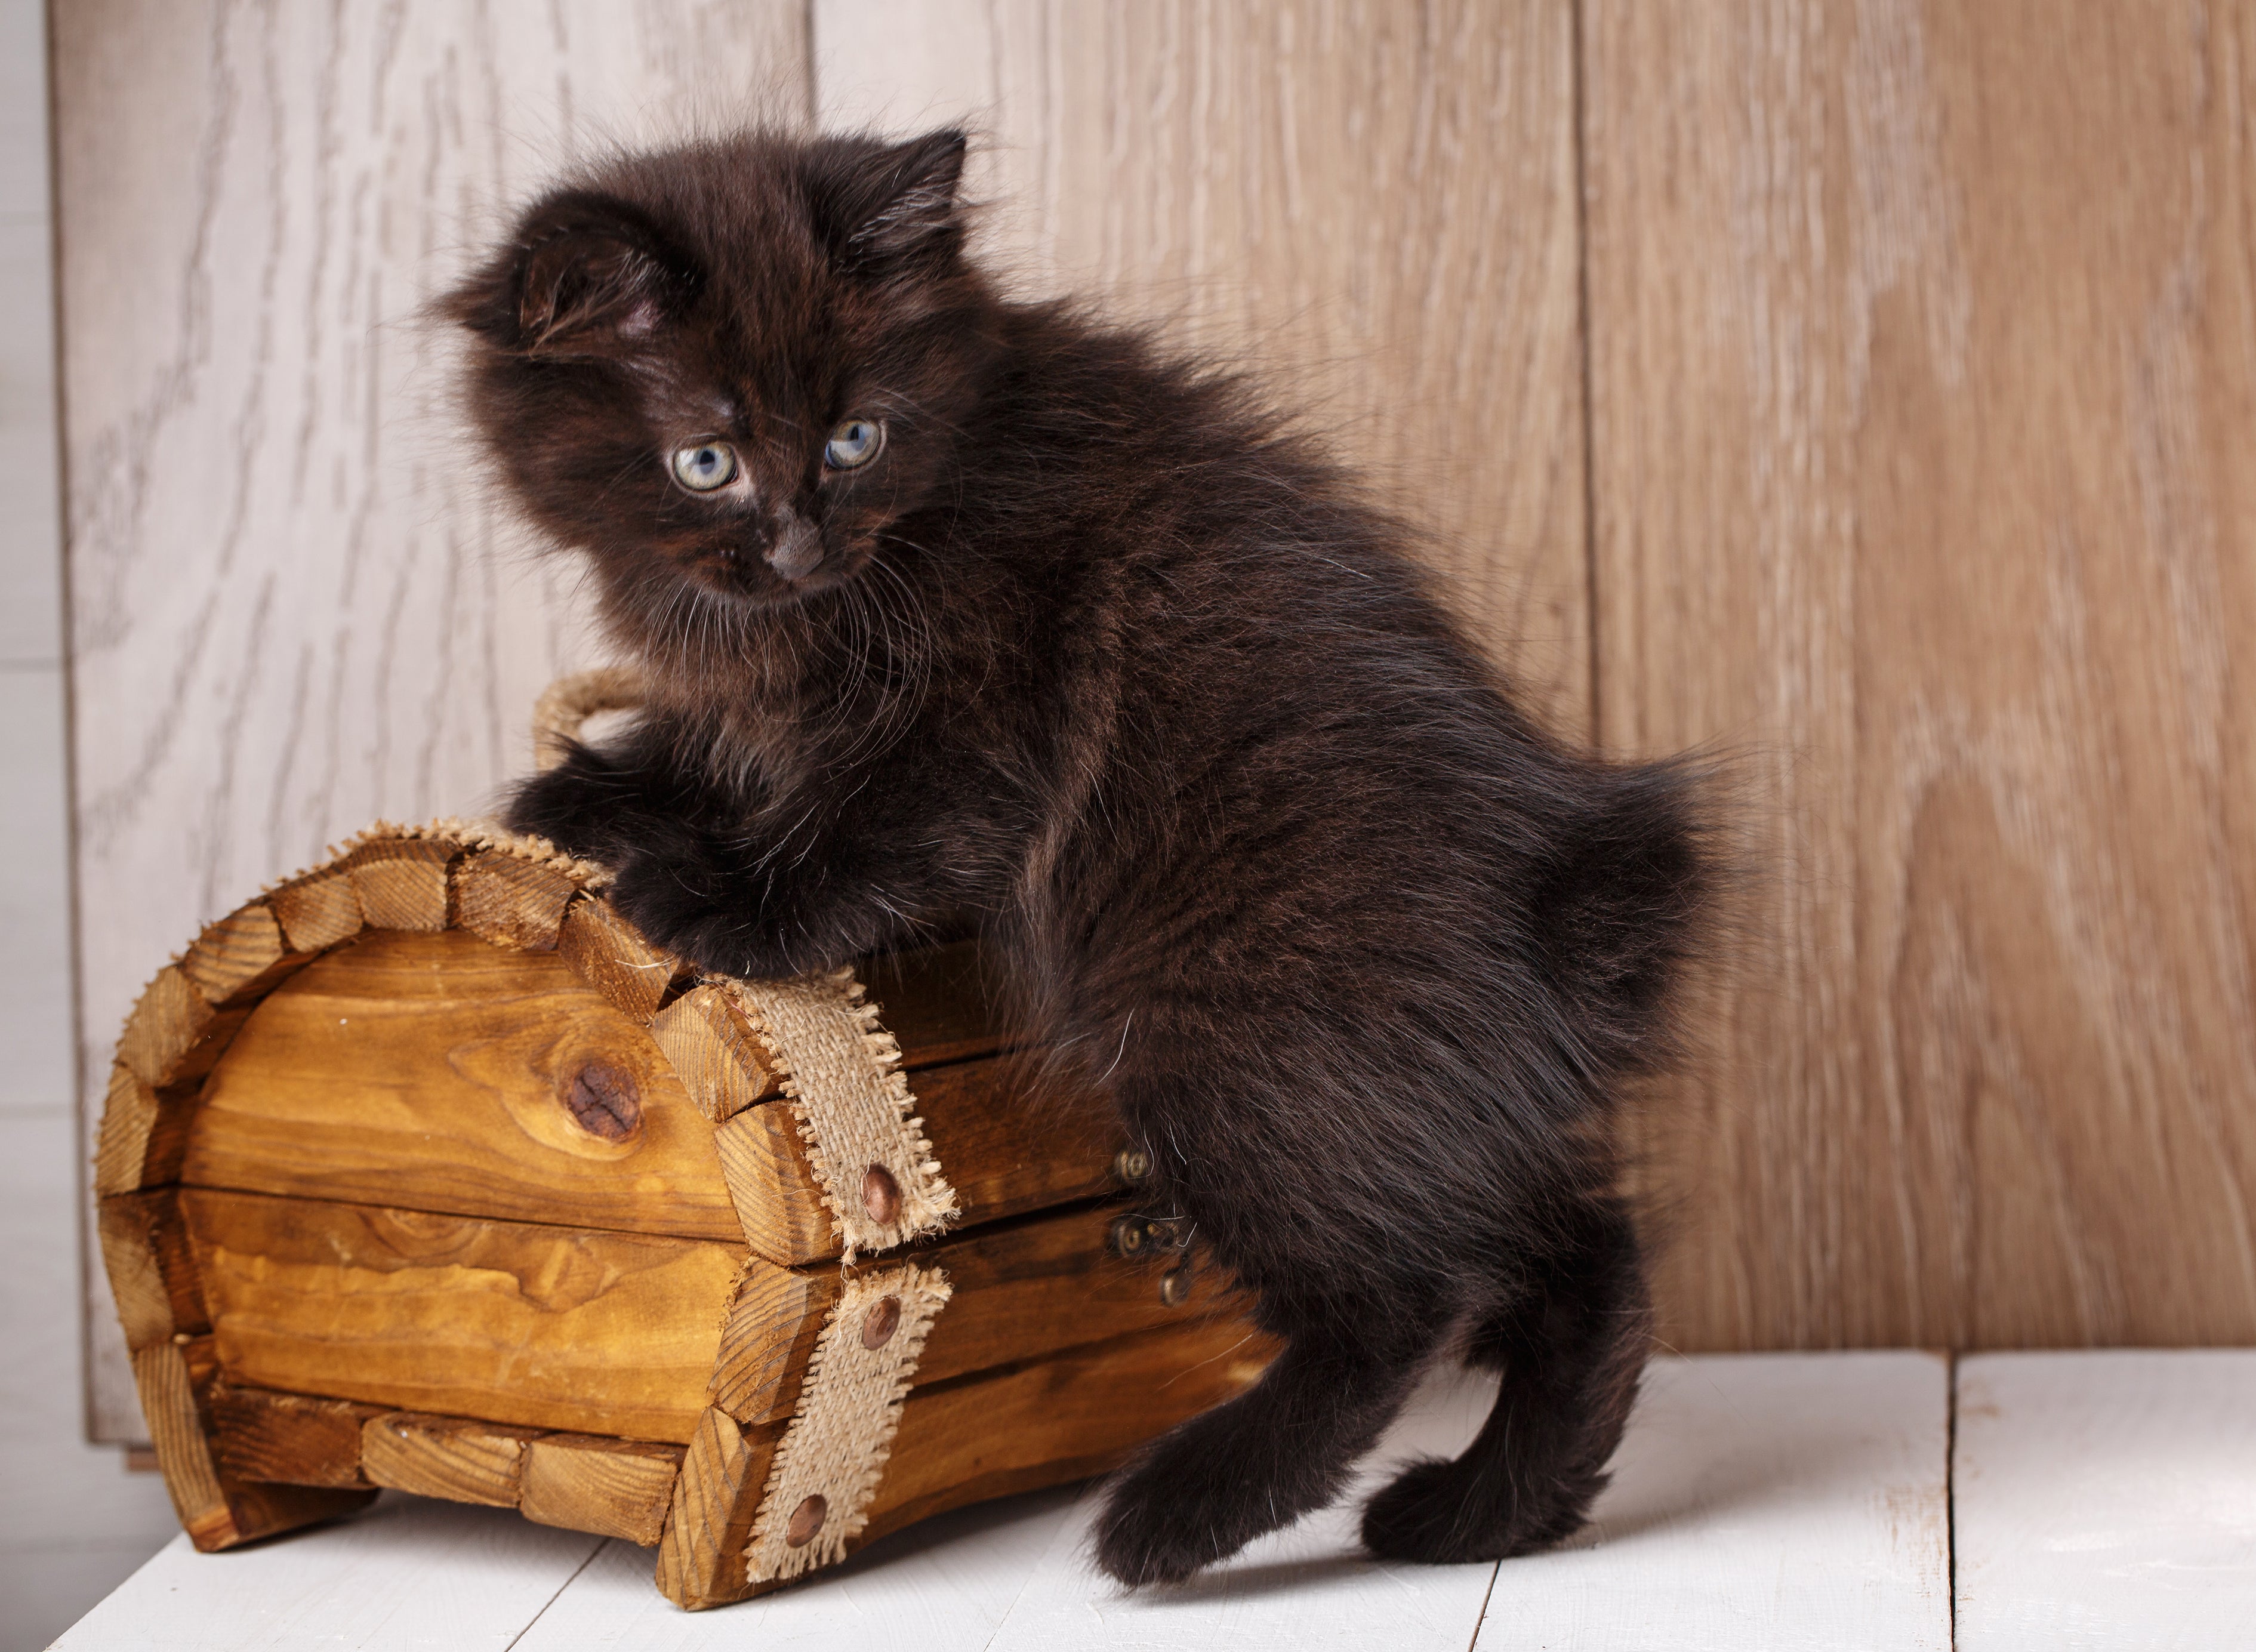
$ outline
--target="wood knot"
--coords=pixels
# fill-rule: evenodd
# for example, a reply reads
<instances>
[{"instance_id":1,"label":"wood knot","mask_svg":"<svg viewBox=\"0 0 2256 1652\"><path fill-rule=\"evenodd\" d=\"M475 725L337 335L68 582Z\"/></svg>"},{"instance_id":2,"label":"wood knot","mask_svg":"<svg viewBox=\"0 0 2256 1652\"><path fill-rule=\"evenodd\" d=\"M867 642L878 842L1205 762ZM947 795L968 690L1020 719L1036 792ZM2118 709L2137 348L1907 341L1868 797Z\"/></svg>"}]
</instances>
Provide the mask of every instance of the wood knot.
<instances>
[{"instance_id":1,"label":"wood knot","mask_svg":"<svg viewBox=\"0 0 2256 1652\"><path fill-rule=\"evenodd\" d=\"M589 1061L577 1069L560 1090L561 1099L577 1124L590 1134L607 1141L624 1141L639 1128L642 1112L638 1088L631 1076L602 1061Z\"/></svg>"},{"instance_id":2,"label":"wood knot","mask_svg":"<svg viewBox=\"0 0 2256 1652\"><path fill-rule=\"evenodd\" d=\"M889 1295L872 1304L864 1316L861 1330L861 1340L865 1349L877 1350L886 1345L896 1331L901 1317L899 1296Z\"/></svg>"},{"instance_id":3,"label":"wood knot","mask_svg":"<svg viewBox=\"0 0 2256 1652\"><path fill-rule=\"evenodd\" d=\"M827 1518L828 1506L826 1498L819 1493L810 1495L801 1501L790 1516L785 1535L786 1543L792 1548L802 1547L820 1533Z\"/></svg>"},{"instance_id":4,"label":"wood knot","mask_svg":"<svg viewBox=\"0 0 2256 1652\"><path fill-rule=\"evenodd\" d=\"M893 1176L883 1165L872 1164L865 1170L862 1189L862 1198L865 1212L872 1222L881 1225L891 1225L899 1213L901 1200L900 1188Z\"/></svg>"}]
</instances>

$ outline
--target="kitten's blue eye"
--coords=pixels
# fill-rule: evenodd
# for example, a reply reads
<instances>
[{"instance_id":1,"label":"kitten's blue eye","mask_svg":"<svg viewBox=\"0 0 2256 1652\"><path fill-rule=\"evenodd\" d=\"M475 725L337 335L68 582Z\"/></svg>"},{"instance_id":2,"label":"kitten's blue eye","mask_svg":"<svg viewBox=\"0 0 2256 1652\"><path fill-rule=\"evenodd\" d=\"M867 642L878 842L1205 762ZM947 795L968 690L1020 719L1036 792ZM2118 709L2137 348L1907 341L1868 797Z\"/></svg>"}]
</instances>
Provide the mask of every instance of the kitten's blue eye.
<instances>
[{"instance_id":1,"label":"kitten's blue eye","mask_svg":"<svg viewBox=\"0 0 2256 1652\"><path fill-rule=\"evenodd\" d=\"M740 465L734 448L718 441L706 441L682 447L673 454L672 468L674 477L685 489L705 493L725 486L737 477Z\"/></svg>"},{"instance_id":2,"label":"kitten's blue eye","mask_svg":"<svg viewBox=\"0 0 2256 1652\"><path fill-rule=\"evenodd\" d=\"M835 469L850 469L866 463L876 455L883 443L883 427L877 421L851 416L837 424L831 432L825 451L826 462Z\"/></svg>"}]
</instances>

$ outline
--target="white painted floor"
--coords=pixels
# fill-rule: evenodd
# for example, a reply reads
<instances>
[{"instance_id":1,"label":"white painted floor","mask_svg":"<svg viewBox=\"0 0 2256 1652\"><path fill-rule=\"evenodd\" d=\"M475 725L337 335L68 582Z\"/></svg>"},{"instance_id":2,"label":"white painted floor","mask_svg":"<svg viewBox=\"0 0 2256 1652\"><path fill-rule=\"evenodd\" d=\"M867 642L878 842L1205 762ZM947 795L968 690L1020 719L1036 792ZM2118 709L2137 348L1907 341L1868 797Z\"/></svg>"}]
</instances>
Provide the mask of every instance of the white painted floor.
<instances>
[{"instance_id":1,"label":"white painted floor","mask_svg":"<svg viewBox=\"0 0 2256 1652\"><path fill-rule=\"evenodd\" d=\"M915 1647L920 1652L1323 1648L1727 1652L1808 1650L2256 1648L2256 1351L1978 1356L1960 1361L1955 1381L1944 1359L1921 1352L1720 1356L1658 1361L1593 1528L1563 1550L1505 1564L1435 1569L1376 1564L1355 1554L1344 1507L1269 1539L1188 1589L1124 1598L1086 1565L1087 1500L1072 1490L1019 1498L935 1520L878 1544L832 1574L760 1600L694 1616L675 1611L652 1587L650 1551L535 1526L509 1512L388 1497L357 1520L230 1555L200 1557L179 1538L55 1644L63 1649L491 1648L491 1652ZM1488 1398L1479 1384L1431 1386L1381 1456L1453 1449L1470 1436Z\"/></svg>"}]
</instances>

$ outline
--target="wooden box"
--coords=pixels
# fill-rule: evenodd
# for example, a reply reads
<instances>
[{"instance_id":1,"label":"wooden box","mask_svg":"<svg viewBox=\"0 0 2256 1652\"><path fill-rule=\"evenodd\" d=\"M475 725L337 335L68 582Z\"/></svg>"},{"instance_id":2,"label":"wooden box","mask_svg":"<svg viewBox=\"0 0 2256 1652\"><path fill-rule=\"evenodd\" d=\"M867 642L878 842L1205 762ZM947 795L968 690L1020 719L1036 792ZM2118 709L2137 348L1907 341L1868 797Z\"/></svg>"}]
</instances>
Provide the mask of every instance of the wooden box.
<instances>
[{"instance_id":1,"label":"wooden box","mask_svg":"<svg viewBox=\"0 0 2256 1652\"><path fill-rule=\"evenodd\" d=\"M356 1508L382 1487L520 1508L531 1519L656 1545L659 1587L690 1608L758 1593L926 1514L1109 1468L1144 1439L1251 1382L1268 1351L1170 1255L1171 1235L1131 1211L1137 1168L1097 1110L1041 1094L982 1004L976 958L962 946L878 961L866 971L782 983L698 978L643 942L600 897L601 874L530 841L448 822L421 830L381 828L207 929L145 992L120 1040L95 1168L103 1252L156 1452L183 1523L199 1547L214 1550Z\"/></svg>"}]
</instances>

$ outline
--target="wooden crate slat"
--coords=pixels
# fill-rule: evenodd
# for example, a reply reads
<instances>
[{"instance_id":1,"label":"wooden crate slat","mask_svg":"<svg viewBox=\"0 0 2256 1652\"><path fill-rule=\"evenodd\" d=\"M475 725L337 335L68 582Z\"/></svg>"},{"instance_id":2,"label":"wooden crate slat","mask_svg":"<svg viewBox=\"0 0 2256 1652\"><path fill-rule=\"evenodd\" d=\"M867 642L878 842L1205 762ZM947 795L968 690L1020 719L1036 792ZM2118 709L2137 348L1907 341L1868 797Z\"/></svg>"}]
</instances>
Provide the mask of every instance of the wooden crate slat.
<instances>
[{"instance_id":1,"label":"wooden crate slat","mask_svg":"<svg viewBox=\"0 0 2256 1652\"><path fill-rule=\"evenodd\" d=\"M129 1352L171 1341L176 1335L201 1335L209 1331L209 1319L176 1189L166 1188L102 1198L97 1211L97 1227L104 1263Z\"/></svg>"},{"instance_id":2,"label":"wooden crate slat","mask_svg":"<svg viewBox=\"0 0 2256 1652\"><path fill-rule=\"evenodd\" d=\"M686 1453L659 1549L654 1580L659 1592L674 1605L694 1611L741 1599L745 1595L744 1553L785 1425L780 1422L746 1430L716 1407L704 1412Z\"/></svg>"},{"instance_id":3,"label":"wooden crate slat","mask_svg":"<svg viewBox=\"0 0 2256 1652\"><path fill-rule=\"evenodd\" d=\"M530 1442L525 1460L519 1507L529 1520L617 1537L647 1548L660 1543L676 1480L687 1451L683 1446L553 1433Z\"/></svg>"},{"instance_id":4,"label":"wooden crate slat","mask_svg":"<svg viewBox=\"0 0 2256 1652\"><path fill-rule=\"evenodd\" d=\"M931 1514L993 1497L1104 1472L1118 1465L1137 1445L1177 1423L1244 1390L1259 1377L1276 1345L1234 1320L1199 1319L1133 1334L998 1373L977 1374L911 1391L861 1544Z\"/></svg>"},{"instance_id":5,"label":"wooden crate slat","mask_svg":"<svg viewBox=\"0 0 2256 1652\"><path fill-rule=\"evenodd\" d=\"M864 960L857 968L869 1001L879 1006L881 1022L896 1038L908 1070L959 1062L994 1054L1016 1042L991 999L976 942L964 941L931 948L920 948Z\"/></svg>"},{"instance_id":6,"label":"wooden crate slat","mask_svg":"<svg viewBox=\"0 0 2256 1652\"><path fill-rule=\"evenodd\" d=\"M208 1388L215 1366L208 1338L168 1342L137 1351L132 1356L135 1377L152 1445L182 1527L197 1550L216 1550L356 1510L373 1498L373 1491L315 1488L241 1482L222 1473L211 1449L209 1424L200 1402L199 1390Z\"/></svg>"},{"instance_id":7,"label":"wooden crate slat","mask_svg":"<svg viewBox=\"0 0 2256 1652\"><path fill-rule=\"evenodd\" d=\"M363 1428L383 1408L343 1401L238 1387L222 1381L213 1387L208 1402L217 1460L222 1471L242 1480L317 1486L356 1487L371 1484L360 1470Z\"/></svg>"},{"instance_id":8,"label":"wooden crate slat","mask_svg":"<svg viewBox=\"0 0 2256 1652\"><path fill-rule=\"evenodd\" d=\"M730 996L716 986L701 984L658 1013L651 1026L651 1034L705 1117L718 1125L753 1105L782 1093L770 1062Z\"/></svg>"},{"instance_id":9,"label":"wooden crate slat","mask_svg":"<svg viewBox=\"0 0 2256 1652\"><path fill-rule=\"evenodd\" d=\"M181 1195L215 1335L230 1379L244 1385L568 1431L685 1442L704 1408L723 1314L745 1259L742 1246L187 1188Z\"/></svg>"},{"instance_id":10,"label":"wooden crate slat","mask_svg":"<svg viewBox=\"0 0 2256 1652\"><path fill-rule=\"evenodd\" d=\"M637 1025L647 1025L685 970L680 962L651 946L602 899L589 898L574 901L564 915L558 944L558 951L582 978Z\"/></svg>"},{"instance_id":11,"label":"wooden crate slat","mask_svg":"<svg viewBox=\"0 0 2256 1652\"><path fill-rule=\"evenodd\" d=\"M790 1109L778 1101L750 1108L716 1127L713 1140L744 1239L757 1255L783 1266L838 1256L842 1247Z\"/></svg>"},{"instance_id":12,"label":"wooden crate slat","mask_svg":"<svg viewBox=\"0 0 2256 1652\"><path fill-rule=\"evenodd\" d=\"M459 1417L389 1411L370 1418L362 1430L361 1471L371 1484L451 1500L515 1507L520 1495L527 1447L539 1431Z\"/></svg>"},{"instance_id":13,"label":"wooden crate slat","mask_svg":"<svg viewBox=\"0 0 2256 1652\"><path fill-rule=\"evenodd\" d=\"M271 892L266 898L282 928L286 945L295 950L315 954L356 935L363 926L363 916L349 868L341 864L305 875Z\"/></svg>"},{"instance_id":14,"label":"wooden crate slat","mask_svg":"<svg viewBox=\"0 0 2256 1652\"><path fill-rule=\"evenodd\" d=\"M117 1059L145 1084L158 1090L200 1077L217 1061L248 1013L247 1007L217 1010L199 993L177 965L160 971L135 1006L118 1043Z\"/></svg>"},{"instance_id":15,"label":"wooden crate slat","mask_svg":"<svg viewBox=\"0 0 2256 1652\"><path fill-rule=\"evenodd\" d=\"M313 950L292 949L285 940L280 925L268 904L255 901L207 927L182 957L179 968L199 993L215 1006L225 1008L254 1002L314 956Z\"/></svg>"},{"instance_id":16,"label":"wooden crate slat","mask_svg":"<svg viewBox=\"0 0 2256 1652\"><path fill-rule=\"evenodd\" d=\"M435 933L448 928L452 912L449 867L463 852L461 845L442 838L380 837L363 844L347 859L353 887L367 925L372 928Z\"/></svg>"},{"instance_id":17,"label":"wooden crate slat","mask_svg":"<svg viewBox=\"0 0 2256 1652\"><path fill-rule=\"evenodd\" d=\"M174 1086L160 1093L121 1062L113 1065L97 1135L94 1189L97 1196L120 1194L177 1179L187 1144L189 1122L201 1095L194 1085Z\"/></svg>"},{"instance_id":18,"label":"wooden crate slat","mask_svg":"<svg viewBox=\"0 0 2256 1652\"><path fill-rule=\"evenodd\" d=\"M839 1295L842 1281L836 1269L791 1270L755 1257L748 1261L723 1324L710 1385L711 1402L745 1427L786 1419L798 1401L801 1381L824 1318Z\"/></svg>"},{"instance_id":19,"label":"wooden crate slat","mask_svg":"<svg viewBox=\"0 0 2256 1652\"><path fill-rule=\"evenodd\" d=\"M456 919L462 928L492 944L525 950L553 950L556 946L565 909L580 892L579 882L555 867L500 848L467 854L453 873Z\"/></svg>"},{"instance_id":20,"label":"wooden crate slat","mask_svg":"<svg viewBox=\"0 0 2256 1652\"><path fill-rule=\"evenodd\" d=\"M743 1234L706 1123L656 1045L552 954L506 951L457 932L434 935L376 933L318 960L270 994L208 1081L183 1178L204 1185L730 1240ZM634 1127L616 1131L621 1096L631 1096Z\"/></svg>"}]
</instances>

